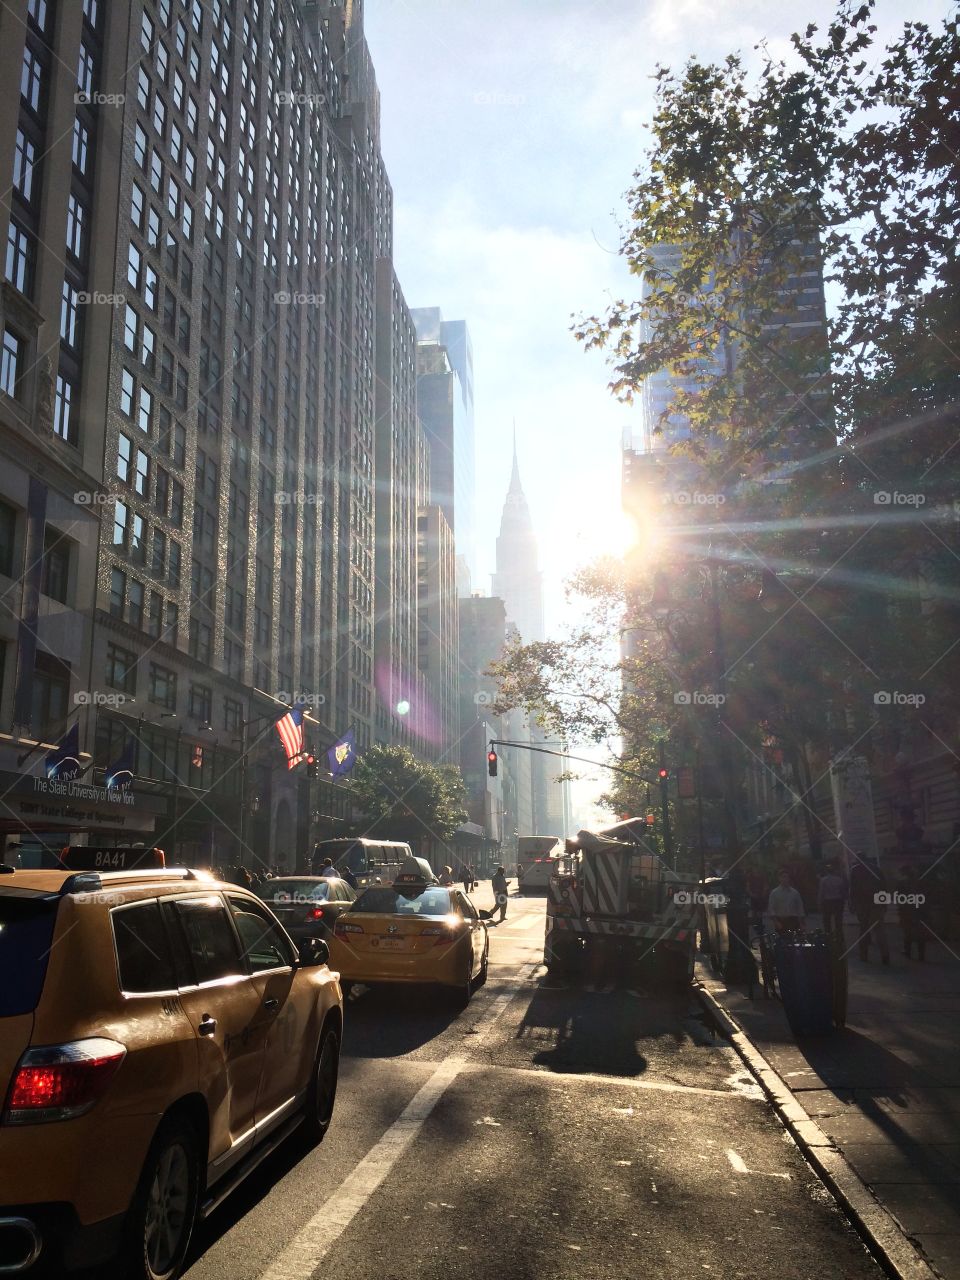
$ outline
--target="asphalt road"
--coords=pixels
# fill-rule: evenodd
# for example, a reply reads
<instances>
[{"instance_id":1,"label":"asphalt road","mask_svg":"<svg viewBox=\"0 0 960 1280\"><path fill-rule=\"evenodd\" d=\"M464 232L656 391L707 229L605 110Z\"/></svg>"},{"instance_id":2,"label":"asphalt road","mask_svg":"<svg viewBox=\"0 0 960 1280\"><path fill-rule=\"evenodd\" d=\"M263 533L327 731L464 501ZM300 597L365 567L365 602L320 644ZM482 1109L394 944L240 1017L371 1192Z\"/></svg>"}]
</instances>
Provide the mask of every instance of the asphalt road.
<instances>
[{"instance_id":1,"label":"asphalt road","mask_svg":"<svg viewBox=\"0 0 960 1280\"><path fill-rule=\"evenodd\" d=\"M369 993L349 1004L336 1116L323 1146L305 1155L293 1145L273 1156L200 1230L186 1275L195 1280L409 1280L437 1277L684 1277L706 1273L745 1278L879 1277L882 1273L780 1126L735 1054L710 1035L690 995L590 991L551 984L541 967L545 899L511 899L507 921L491 929L491 978L460 1015L421 996ZM491 891L484 884L476 898L483 907Z\"/></svg>"}]
</instances>

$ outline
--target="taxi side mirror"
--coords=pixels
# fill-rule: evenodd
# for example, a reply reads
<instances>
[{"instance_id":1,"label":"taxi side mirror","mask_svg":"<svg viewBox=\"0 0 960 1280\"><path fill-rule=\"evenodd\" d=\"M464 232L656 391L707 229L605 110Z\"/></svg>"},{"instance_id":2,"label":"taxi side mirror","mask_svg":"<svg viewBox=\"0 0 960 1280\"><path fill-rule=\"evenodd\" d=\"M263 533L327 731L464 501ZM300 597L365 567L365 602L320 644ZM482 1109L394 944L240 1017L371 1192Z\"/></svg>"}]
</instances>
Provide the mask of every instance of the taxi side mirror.
<instances>
[{"instance_id":1,"label":"taxi side mirror","mask_svg":"<svg viewBox=\"0 0 960 1280\"><path fill-rule=\"evenodd\" d=\"M307 939L299 945L299 962L301 967L314 967L329 963L330 954L327 942L321 939Z\"/></svg>"}]
</instances>

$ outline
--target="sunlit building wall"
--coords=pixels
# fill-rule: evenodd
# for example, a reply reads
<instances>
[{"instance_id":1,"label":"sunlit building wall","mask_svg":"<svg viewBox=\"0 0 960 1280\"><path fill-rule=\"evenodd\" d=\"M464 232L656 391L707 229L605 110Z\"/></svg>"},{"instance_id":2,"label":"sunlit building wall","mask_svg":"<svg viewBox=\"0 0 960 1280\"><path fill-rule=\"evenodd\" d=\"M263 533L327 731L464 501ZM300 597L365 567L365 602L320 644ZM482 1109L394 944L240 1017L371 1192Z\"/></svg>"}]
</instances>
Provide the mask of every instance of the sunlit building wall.
<instances>
[{"instance_id":1,"label":"sunlit building wall","mask_svg":"<svg viewBox=\"0 0 960 1280\"><path fill-rule=\"evenodd\" d=\"M289 0L130 0L12 0L0 9L0 159L12 196L0 215L7 246L3 326L11 332L0 415L24 469L41 476L29 453L39 447L49 455L45 482L60 494L46 506L21 485L12 494L11 569L52 530L68 534L66 597L93 625L62 628L64 638L5 662L0 699L14 700L15 667L48 691L30 717L52 732L78 685L108 692L116 704L89 713L82 740L102 768L134 730L141 740L140 774L162 786L181 776L207 789L236 762L242 722L271 714L274 699L305 692L315 713L309 732L319 747L352 725L361 748L398 726L381 722L375 667L377 300L390 307L399 468L410 470L412 334L392 272L392 195L379 150L379 93L362 29L362 4ZM251 765L248 787L258 792L257 847L292 849L301 819L292 781ZM406 564L390 570L397 661L416 667L412 637L415 587L409 541ZM110 495L80 511L63 506L75 490ZM192 739L203 733L208 746L201 771L191 774ZM398 525L415 518L409 495Z\"/></svg>"}]
</instances>

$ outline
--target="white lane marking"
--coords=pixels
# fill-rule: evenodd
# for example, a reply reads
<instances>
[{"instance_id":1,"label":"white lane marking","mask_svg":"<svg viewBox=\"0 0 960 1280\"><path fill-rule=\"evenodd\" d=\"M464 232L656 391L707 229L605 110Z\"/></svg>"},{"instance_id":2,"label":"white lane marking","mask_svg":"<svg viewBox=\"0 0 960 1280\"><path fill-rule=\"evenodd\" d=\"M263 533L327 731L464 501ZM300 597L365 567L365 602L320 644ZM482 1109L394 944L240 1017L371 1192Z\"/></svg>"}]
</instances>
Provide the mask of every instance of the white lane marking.
<instances>
[{"instance_id":1,"label":"white lane marking","mask_svg":"<svg viewBox=\"0 0 960 1280\"><path fill-rule=\"evenodd\" d=\"M261 1280L306 1280L316 1269L339 1237L385 1179L397 1161L409 1148L444 1093L467 1064L467 1059L455 1054L441 1064L417 1093L399 1117L342 1183L261 1275ZM513 999L523 989L520 985L507 988L495 998L491 1007L477 1024L477 1033L485 1036ZM529 965L519 976L522 980L530 978L532 970Z\"/></svg>"},{"instance_id":2,"label":"white lane marking","mask_svg":"<svg viewBox=\"0 0 960 1280\"><path fill-rule=\"evenodd\" d=\"M734 1149L727 1149L726 1154L731 1165L735 1172L743 1174L752 1174L758 1176L767 1176L780 1178L786 1180L791 1180L791 1175L787 1173L752 1170L748 1168L740 1155Z\"/></svg>"}]
</instances>

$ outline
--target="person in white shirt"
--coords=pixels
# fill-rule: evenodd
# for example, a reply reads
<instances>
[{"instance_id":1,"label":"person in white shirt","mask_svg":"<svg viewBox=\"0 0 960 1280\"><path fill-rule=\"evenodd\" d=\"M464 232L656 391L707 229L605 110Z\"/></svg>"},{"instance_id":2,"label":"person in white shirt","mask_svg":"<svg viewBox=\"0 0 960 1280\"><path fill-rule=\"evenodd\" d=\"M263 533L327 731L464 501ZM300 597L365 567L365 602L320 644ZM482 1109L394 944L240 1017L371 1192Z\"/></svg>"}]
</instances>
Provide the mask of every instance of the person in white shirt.
<instances>
[{"instance_id":1,"label":"person in white shirt","mask_svg":"<svg viewBox=\"0 0 960 1280\"><path fill-rule=\"evenodd\" d=\"M769 896L767 911L778 933L802 929L805 917L805 910L802 897L799 892L792 884L789 872L784 868L779 874L778 885L774 887Z\"/></svg>"}]
</instances>

